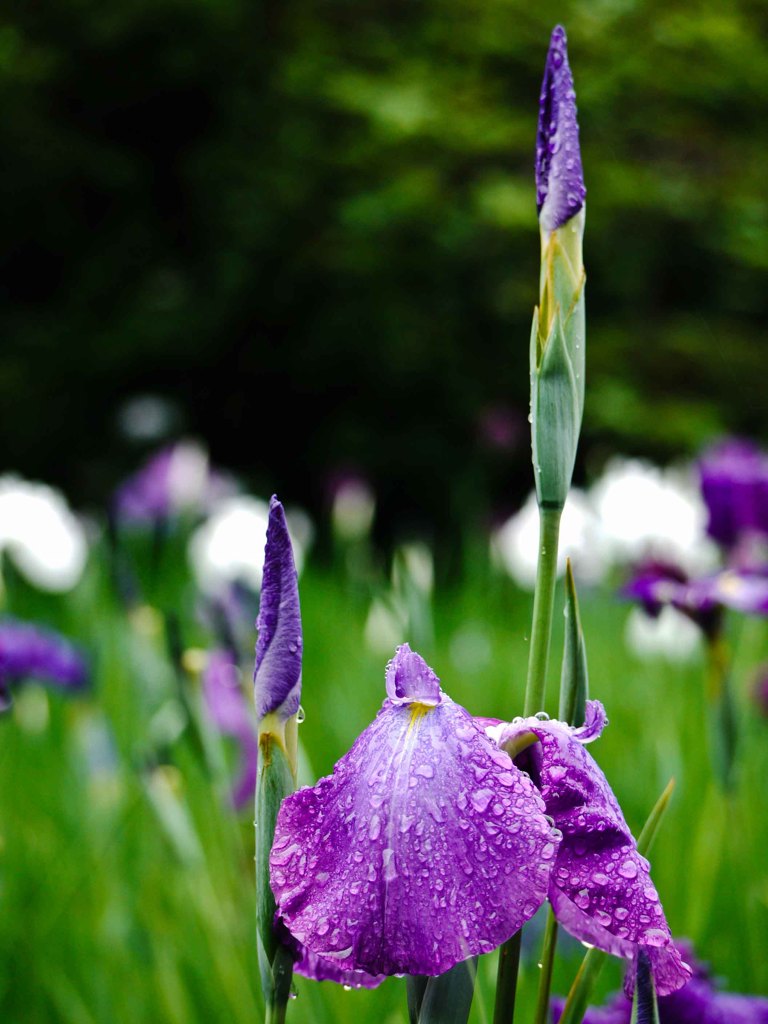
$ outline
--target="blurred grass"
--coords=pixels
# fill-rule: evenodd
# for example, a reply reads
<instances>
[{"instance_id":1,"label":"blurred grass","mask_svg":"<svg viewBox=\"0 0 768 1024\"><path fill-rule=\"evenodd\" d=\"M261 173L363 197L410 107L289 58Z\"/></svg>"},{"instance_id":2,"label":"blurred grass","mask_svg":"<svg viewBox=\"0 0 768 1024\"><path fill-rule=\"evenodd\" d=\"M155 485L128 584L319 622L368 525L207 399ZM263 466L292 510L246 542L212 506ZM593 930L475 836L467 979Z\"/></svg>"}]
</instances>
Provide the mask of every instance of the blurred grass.
<instances>
[{"instance_id":1,"label":"blurred grass","mask_svg":"<svg viewBox=\"0 0 768 1024\"><path fill-rule=\"evenodd\" d=\"M17 693L14 711L0 725L0 1020L22 1024L99 1024L119 1020L165 1024L259 1021L262 1011L255 956L252 815L234 816L226 802L233 752L210 730L200 704L199 681L170 665L162 615L146 608L128 618L116 603L101 555L97 552L78 591L66 598L38 595L10 574L4 610L49 621L82 640L94 654L97 679L92 695L72 701L30 684ZM671 775L678 784L654 852L654 877L674 934L689 937L733 990L768 992L768 891L765 780L768 775L768 723L751 712L745 687L750 667L767 653L768 637L762 622L733 622L732 639L743 732L737 791L727 800L713 787L704 726L703 665L680 668L633 660L622 643L626 610L605 593L581 595L593 695L605 702L612 723L592 751L605 769L635 834ZM301 582L305 643L302 743L313 774L325 774L375 713L383 697L384 658L370 651L363 640L367 594L338 569L310 565ZM513 716L522 704L531 599L477 558L462 587L438 591L434 608L434 642L425 650L451 696L477 714ZM353 992L298 980L293 1022L405 1021L405 983L394 978L375 992ZM173 602L184 646L205 644L206 637L193 617L194 597L179 559L172 560L161 600ZM537 978L536 923L526 929L529 945L521 982L522 1020L529 1019ZM490 1020L495 966L488 956L481 963L472 1021ZM555 971L554 992L568 989L582 947L566 939ZM619 984L621 965L612 963L602 982L603 990ZM555 655L559 655L562 627L556 622Z\"/></svg>"}]
</instances>

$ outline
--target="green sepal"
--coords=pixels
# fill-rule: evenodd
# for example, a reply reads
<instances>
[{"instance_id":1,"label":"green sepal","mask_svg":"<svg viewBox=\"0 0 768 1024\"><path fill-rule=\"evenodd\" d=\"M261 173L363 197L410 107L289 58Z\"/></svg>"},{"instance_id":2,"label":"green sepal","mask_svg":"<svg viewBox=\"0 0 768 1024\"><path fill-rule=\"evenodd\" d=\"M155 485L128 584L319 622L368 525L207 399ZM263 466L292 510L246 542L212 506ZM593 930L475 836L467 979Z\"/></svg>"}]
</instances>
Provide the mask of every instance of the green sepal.
<instances>
[{"instance_id":1,"label":"green sepal","mask_svg":"<svg viewBox=\"0 0 768 1024\"><path fill-rule=\"evenodd\" d=\"M429 978L423 993L418 1018L418 1024L464 1024L468 1021L474 990L477 968L477 958L473 957L457 964L447 972L439 976Z\"/></svg>"},{"instance_id":2,"label":"green sepal","mask_svg":"<svg viewBox=\"0 0 768 1024\"><path fill-rule=\"evenodd\" d=\"M531 339L531 424L532 450L537 497L540 505L563 508L570 486L580 432L583 401L583 382L580 390L566 341L560 309L556 309L551 328L538 365L537 357L539 312L534 312Z\"/></svg>"},{"instance_id":3,"label":"green sepal","mask_svg":"<svg viewBox=\"0 0 768 1024\"><path fill-rule=\"evenodd\" d=\"M630 1024L659 1024L658 1008L653 976L649 960L646 953L641 949L638 954L636 967L635 984L631 1020Z\"/></svg>"},{"instance_id":4,"label":"green sepal","mask_svg":"<svg viewBox=\"0 0 768 1024\"><path fill-rule=\"evenodd\" d=\"M581 726L585 719L585 707L589 692L587 659L583 631L580 618L578 599L571 563L567 559L566 566L565 589L565 631L558 719L574 726Z\"/></svg>"},{"instance_id":5,"label":"green sepal","mask_svg":"<svg viewBox=\"0 0 768 1024\"><path fill-rule=\"evenodd\" d=\"M266 731L259 736L259 748L255 816L256 838L255 845L257 937L259 948L259 960L265 998L268 1002L277 994L274 973L276 955L281 948L274 931L273 925L276 909L275 899L270 886L269 873L269 856L273 842L276 819L282 800L294 790L294 781L286 752L279 738L273 733Z\"/></svg>"}]
</instances>

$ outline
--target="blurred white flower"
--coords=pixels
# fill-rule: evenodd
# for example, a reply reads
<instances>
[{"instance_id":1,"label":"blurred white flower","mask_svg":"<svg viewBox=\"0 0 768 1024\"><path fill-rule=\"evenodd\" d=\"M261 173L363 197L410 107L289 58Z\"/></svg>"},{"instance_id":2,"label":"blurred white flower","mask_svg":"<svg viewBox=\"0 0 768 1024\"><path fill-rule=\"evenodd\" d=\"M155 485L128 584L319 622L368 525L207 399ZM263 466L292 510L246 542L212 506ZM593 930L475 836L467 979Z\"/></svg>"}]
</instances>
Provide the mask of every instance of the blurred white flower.
<instances>
[{"instance_id":1,"label":"blurred white flower","mask_svg":"<svg viewBox=\"0 0 768 1024\"><path fill-rule=\"evenodd\" d=\"M398 599L391 596L374 598L371 604L364 628L364 636L369 649L380 656L391 656L396 647L402 643L407 624L407 612Z\"/></svg>"},{"instance_id":2,"label":"blurred white flower","mask_svg":"<svg viewBox=\"0 0 768 1024\"><path fill-rule=\"evenodd\" d=\"M375 512L375 494L365 478L355 475L350 475L339 479L334 489L331 517L334 531L339 538L345 541L359 540L368 535L371 529Z\"/></svg>"},{"instance_id":3,"label":"blurred white flower","mask_svg":"<svg viewBox=\"0 0 768 1024\"><path fill-rule=\"evenodd\" d=\"M558 559L558 575L564 574L566 559L570 557L578 582L589 585L598 583L604 576L608 566L605 545L599 521L584 493L575 488L569 494L561 519ZM533 589L536 577L539 537L539 516L535 493L532 492L519 512L508 520L492 537L492 557L522 588Z\"/></svg>"},{"instance_id":4,"label":"blurred white flower","mask_svg":"<svg viewBox=\"0 0 768 1024\"><path fill-rule=\"evenodd\" d=\"M29 482L11 475L0 477L0 551L7 550L17 567L30 582L42 589L57 592L69 591L77 584L83 572L87 557L87 543L85 529L71 510L61 493L43 484Z\"/></svg>"},{"instance_id":5,"label":"blurred white flower","mask_svg":"<svg viewBox=\"0 0 768 1024\"><path fill-rule=\"evenodd\" d=\"M241 582L258 592L261 585L269 510L268 503L254 496L242 495L227 497L216 503L210 517L194 531L189 542L188 555L196 580L203 591L215 596L230 583ZM305 512L297 510L286 514L297 571L301 572L306 551L311 542L313 527Z\"/></svg>"},{"instance_id":6,"label":"blurred white flower","mask_svg":"<svg viewBox=\"0 0 768 1024\"><path fill-rule=\"evenodd\" d=\"M707 571L717 565L717 550L706 534L707 512L696 481L690 471L670 469L663 470L644 461L616 458L610 461L603 475L592 487L589 495L599 519L613 560L627 562L650 558L674 562L692 576Z\"/></svg>"},{"instance_id":7,"label":"blurred white flower","mask_svg":"<svg viewBox=\"0 0 768 1024\"><path fill-rule=\"evenodd\" d=\"M123 434L132 440L146 442L157 441L170 434L181 418L177 405L166 396L146 393L133 396L125 401L118 411L117 418L119 426Z\"/></svg>"},{"instance_id":8,"label":"blurred white flower","mask_svg":"<svg viewBox=\"0 0 768 1024\"><path fill-rule=\"evenodd\" d=\"M398 591L404 590L409 582L414 585L423 595L427 596L431 594L434 586L434 561L432 552L428 545L422 542L412 542L398 546L393 562L392 573L392 581L394 589Z\"/></svg>"},{"instance_id":9,"label":"blurred white flower","mask_svg":"<svg viewBox=\"0 0 768 1024\"><path fill-rule=\"evenodd\" d=\"M696 658L701 647L702 639L701 631L689 618L670 606L665 606L657 617L652 617L639 608L632 609L628 617L625 629L625 640L629 649L641 659L658 658L677 664L686 663Z\"/></svg>"}]
</instances>

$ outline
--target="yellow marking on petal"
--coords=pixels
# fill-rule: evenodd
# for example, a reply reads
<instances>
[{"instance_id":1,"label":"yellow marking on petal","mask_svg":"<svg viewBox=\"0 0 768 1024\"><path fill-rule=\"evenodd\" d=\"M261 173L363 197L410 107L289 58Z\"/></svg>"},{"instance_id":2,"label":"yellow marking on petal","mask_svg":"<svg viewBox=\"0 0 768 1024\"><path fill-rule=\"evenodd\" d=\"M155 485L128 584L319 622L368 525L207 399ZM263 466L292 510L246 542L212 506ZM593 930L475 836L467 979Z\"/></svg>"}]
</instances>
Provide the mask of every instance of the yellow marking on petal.
<instances>
[{"instance_id":1,"label":"yellow marking on petal","mask_svg":"<svg viewBox=\"0 0 768 1024\"><path fill-rule=\"evenodd\" d=\"M414 702L409 706L410 714L410 719L406 735L408 735L413 728L418 722L422 718L435 706L418 702Z\"/></svg>"}]
</instances>

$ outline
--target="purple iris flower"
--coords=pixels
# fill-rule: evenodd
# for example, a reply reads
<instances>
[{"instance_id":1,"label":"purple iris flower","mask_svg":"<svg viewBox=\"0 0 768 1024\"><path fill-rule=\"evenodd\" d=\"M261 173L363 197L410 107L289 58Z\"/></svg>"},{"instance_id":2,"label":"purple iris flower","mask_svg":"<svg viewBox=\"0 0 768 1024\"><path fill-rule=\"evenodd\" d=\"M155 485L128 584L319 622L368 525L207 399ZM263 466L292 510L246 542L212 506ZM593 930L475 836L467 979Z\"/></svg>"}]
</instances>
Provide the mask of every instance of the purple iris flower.
<instances>
[{"instance_id":1,"label":"purple iris flower","mask_svg":"<svg viewBox=\"0 0 768 1024\"><path fill-rule=\"evenodd\" d=\"M345 970L362 970L371 974L438 975L471 956L495 949L531 918L545 898L560 837L545 815L543 800L532 783L490 739L466 711L445 695L433 670L404 643L386 669L386 698L376 718L335 766L334 774L287 797L279 811L270 863L278 914L295 939L314 955Z\"/></svg>"},{"instance_id":2,"label":"purple iris flower","mask_svg":"<svg viewBox=\"0 0 768 1024\"><path fill-rule=\"evenodd\" d=\"M126 523L143 524L160 522L186 511L197 513L207 512L216 500L232 492L234 488L230 480L210 467L207 454L199 445L188 442L179 442L165 447L151 456L144 466L123 482L114 494L113 507L117 520Z\"/></svg>"},{"instance_id":3,"label":"purple iris flower","mask_svg":"<svg viewBox=\"0 0 768 1024\"><path fill-rule=\"evenodd\" d=\"M488 730L502 748L533 735L537 740L516 757L516 764L527 770L543 796L546 810L563 836L550 879L548 897L558 921L570 934L609 953L634 960L640 950L645 950L653 971L657 992L664 995L684 985L690 973L674 944L655 889L650 879L648 861L640 855L607 779L584 745L598 738L607 721L603 707L599 701L587 701L585 725L574 728L562 722L534 717L501 724Z\"/></svg>"},{"instance_id":4,"label":"purple iris flower","mask_svg":"<svg viewBox=\"0 0 768 1024\"><path fill-rule=\"evenodd\" d=\"M768 456L750 441L743 439L728 439L713 446L703 453L699 461L699 469L702 493L709 513L708 532L722 546L730 550L746 535L753 534L768 535Z\"/></svg>"},{"instance_id":5,"label":"purple iris flower","mask_svg":"<svg viewBox=\"0 0 768 1024\"><path fill-rule=\"evenodd\" d=\"M241 687L236 659L231 651L221 649L210 652L203 677L203 693L206 706L212 721L221 733L236 739L241 751L241 765L238 777L232 792L232 800L236 809L240 809L254 799L258 758L258 744L256 730L245 695Z\"/></svg>"},{"instance_id":6,"label":"purple iris flower","mask_svg":"<svg viewBox=\"0 0 768 1024\"><path fill-rule=\"evenodd\" d=\"M562 26L557 26L552 33L541 91L536 150L536 167L537 209L541 226L546 231L553 231L562 226L582 209L586 194L583 177L573 80L568 61L566 32Z\"/></svg>"},{"instance_id":7,"label":"purple iris flower","mask_svg":"<svg viewBox=\"0 0 768 1024\"><path fill-rule=\"evenodd\" d=\"M258 636L256 648L254 678L256 713L259 720L273 713L284 722L298 712L301 693L302 633L297 575L283 505L273 495L270 505L259 611L257 622Z\"/></svg>"},{"instance_id":8,"label":"purple iris flower","mask_svg":"<svg viewBox=\"0 0 768 1024\"><path fill-rule=\"evenodd\" d=\"M768 999L753 996L720 992L705 966L692 959L688 946L677 944L681 955L691 962L693 969L693 976L686 985L673 993L658 998L659 1024L768 1024ZM632 1003L623 992L611 998L605 1006L600 1008L589 1008L583 1020L583 1024L631 1024ZM564 1000L555 998L552 1002L553 1024L558 1024L564 1007Z\"/></svg>"},{"instance_id":9,"label":"purple iris flower","mask_svg":"<svg viewBox=\"0 0 768 1024\"><path fill-rule=\"evenodd\" d=\"M649 615L656 617L664 605L671 605L693 620L710 639L719 632L723 608L727 607L747 614L768 615L768 576L763 572L728 569L706 577L691 579L676 566L658 562L649 562L640 566L622 590L623 596L640 601Z\"/></svg>"},{"instance_id":10,"label":"purple iris flower","mask_svg":"<svg viewBox=\"0 0 768 1024\"><path fill-rule=\"evenodd\" d=\"M673 564L657 561L648 561L637 567L631 579L622 589L622 596L639 601L648 615L656 619L664 606L670 605L687 616L699 626L707 637L714 637L719 632L722 620L722 604L714 595L714 576L692 581L685 572Z\"/></svg>"},{"instance_id":11,"label":"purple iris flower","mask_svg":"<svg viewBox=\"0 0 768 1024\"><path fill-rule=\"evenodd\" d=\"M68 640L56 633L33 624L11 619L0 620L0 711L10 706L10 684L32 678L66 691L82 690L88 683L89 673L85 658Z\"/></svg>"}]
</instances>

